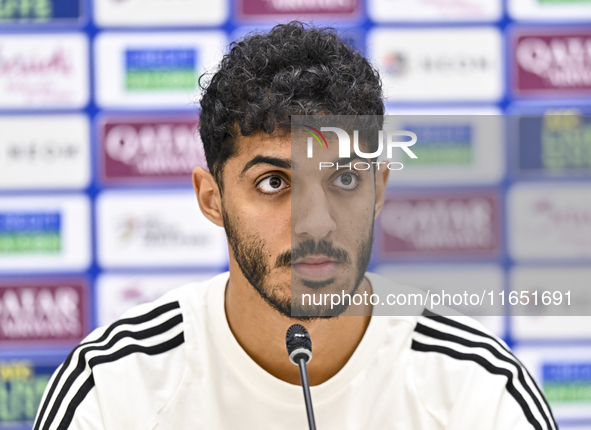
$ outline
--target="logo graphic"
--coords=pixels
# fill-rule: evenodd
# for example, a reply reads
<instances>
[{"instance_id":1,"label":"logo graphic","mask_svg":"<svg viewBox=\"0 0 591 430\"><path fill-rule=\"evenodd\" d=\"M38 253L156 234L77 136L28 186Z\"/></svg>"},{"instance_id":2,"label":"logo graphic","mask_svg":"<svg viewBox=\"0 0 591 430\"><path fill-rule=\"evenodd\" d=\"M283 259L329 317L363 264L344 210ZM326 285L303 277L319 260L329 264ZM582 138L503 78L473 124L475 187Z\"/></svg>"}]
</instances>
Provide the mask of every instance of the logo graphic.
<instances>
[{"instance_id":1,"label":"logo graphic","mask_svg":"<svg viewBox=\"0 0 591 430\"><path fill-rule=\"evenodd\" d=\"M390 52L385 55L383 59L383 65L385 73L390 76L401 76L406 74L408 70L408 60L405 54L398 52Z\"/></svg>"},{"instance_id":2,"label":"logo graphic","mask_svg":"<svg viewBox=\"0 0 591 430\"><path fill-rule=\"evenodd\" d=\"M503 177L505 166L505 118L496 109L474 109L466 110L459 108L442 110L438 107L437 111L424 109L412 109L396 110L397 115L387 115L389 128L404 130L415 133L417 137L417 143L411 149L418 158L412 159L403 151L393 151L394 160L404 163L404 169L391 177L390 185L396 187L412 184L433 187L457 184L473 185L480 184L496 184Z\"/></svg>"},{"instance_id":3,"label":"logo graphic","mask_svg":"<svg viewBox=\"0 0 591 430\"><path fill-rule=\"evenodd\" d=\"M349 18L357 16L360 10L361 4L360 0L275 0L239 0L238 9L243 18L269 18L274 15L283 17L296 14L302 14L316 16L330 15L331 19L340 18Z\"/></svg>"},{"instance_id":4,"label":"logo graphic","mask_svg":"<svg viewBox=\"0 0 591 430\"><path fill-rule=\"evenodd\" d=\"M0 254L34 254L38 253L47 254L59 253L61 249L61 216L59 212L34 212L26 213L10 212L0 213Z\"/></svg>"},{"instance_id":5,"label":"logo graphic","mask_svg":"<svg viewBox=\"0 0 591 430\"><path fill-rule=\"evenodd\" d=\"M23 0L15 0L17 1L0 3L0 22L7 20L29 19L44 20L51 18L53 11L53 3L49 0L38 0L34 2Z\"/></svg>"},{"instance_id":6,"label":"logo graphic","mask_svg":"<svg viewBox=\"0 0 591 430\"><path fill-rule=\"evenodd\" d=\"M591 116L580 115L575 111L567 111L560 114L554 114L550 112L543 116L523 116L518 119L518 134L517 138L518 150L517 162L519 171L526 173L537 173L547 176L566 176L591 175Z\"/></svg>"},{"instance_id":7,"label":"logo graphic","mask_svg":"<svg viewBox=\"0 0 591 430\"><path fill-rule=\"evenodd\" d=\"M428 55L416 59L416 65L423 73L431 75L468 75L488 72L493 66L489 58L481 55L468 55L459 53L456 55ZM405 76L409 70L409 64L407 54L400 52L388 52L382 59L382 66L387 75L394 78Z\"/></svg>"},{"instance_id":8,"label":"logo graphic","mask_svg":"<svg viewBox=\"0 0 591 430\"><path fill-rule=\"evenodd\" d=\"M134 91L159 90L190 90L195 88L198 74L197 69L197 53L194 48L180 49L128 49L125 53L126 79L125 83L127 90Z\"/></svg>"},{"instance_id":9,"label":"logo graphic","mask_svg":"<svg viewBox=\"0 0 591 430\"><path fill-rule=\"evenodd\" d=\"M393 148L401 148L410 158L418 158L408 147L414 145L417 141L417 137L413 132L405 131L389 131L379 130L378 135L378 146L375 152L369 153L361 151L359 143L359 130L353 130L353 145L355 154L362 158L377 158L382 154L384 147L384 135L387 135L386 146L387 158L391 160L392 156ZM321 132L333 132L338 136L339 158L347 158L351 157L351 140L348 132L338 127L321 127L320 131L310 126L304 125L308 129L313 130L316 134L307 130L303 130L314 137L307 138L307 158L313 158L313 138L315 138L322 147L322 143L317 135L321 136L327 149L329 147L325 137ZM369 163L365 162L361 163L355 163L354 168L361 170L369 170ZM334 167L334 163L330 162L319 162L319 169ZM398 136L410 137L411 141L402 142L394 140ZM392 170L399 170L403 167L396 169L390 167L391 164L401 165L401 163L388 163L388 168ZM363 167L355 167L358 165L363 165ZM337 162L337 169L340 167ZM382 162L373 162L377 164Z\"/></svg>"},{"instance_id":10,"label":"logo graphic","mask_svg":"<svg viewBox=\"0 0 591 430\"><path fill-rule=\"evenodd\" d=\"M206 246L210 239L208 235L204 233L191 233L183 231L179 226L160 217L156 212L152 214L146 214L143 218L131 215L123 217L118 224L117 233L120 243L124 246L132 246L135 242L140 243L141 247L149 248L158 247L180 248L184 247L188 248Z\"/></svg>"},{"instance_id":11,"label":"logo graphic","mask_svg":"<svg viewBox=\"0 0 591 430\"><path fill-rule=\"evenodd\" d=\"M324 136L320 131L313 127L306 125L303 126L307 128L310 130L303 130L307 133L311 135L317 140L321 147L323 146L318 136L320 136L322 139L326 148L328 149L328 144L325 137ZM307 144L310 145L310 144L311 143ZM308 131L311 130L313 131Z\"/></svg>"},{"instance_id":12,"label":"logo graphic","mask_svg":"<svg viewBox=\"0 0 591 430\"><path fill-rule=\"evenodd\" d=\"M568 404L587 403L591 402L591 363L545 363L542 368L543 380L543 390L549 402L554 403Z\"/></svg>"},{"instance_id":13,"label":"logo graphic","mask_svg":"<svg viewBox=\"0 0 591 430\"><path fill-rule=\"evenodd\" d=\"M154 301L172 289L194 282L203 281L211 278L211 273L205 272L180 274L172 273L164 275L136 275L102 274L97 280L97 309L98 325L109 325L119 318L127 311L137 305Z\"/></svg>"},{"instance_id":14,"label":"logo graphic","mask_svg":"<svg viewBox=\"0 0 591 430\"><path fill-rule=\"evenodd\" d=\"M223 25L228 15L229 1L189 0L94 0L92 3L94 7L94 18L99 26L120 26L131 27L154 26L212 26Z\"/></svg>"},{"instance_id":15,"label":"logo graphic","mask_svg":"<svg viewBox=\"0 0 591 430\"><path fill-rule=\"evenodd\" d=\"M25 143L15 142L11 142L6 149L6 158L12 162L16 163L23 162L33 163L40 162L56 162L59 160L70 160L79 156L80 150L79 146L71 143L61 143L53 141L39 142L34 141Z\"/></svg>"},{"instance_id":16,"label":"logo graphic","mask_svg":"<svg viewBox=\"0 0 591 430\"><path fill-rule=\"evenodd\" d=\"M218 267L225 264L227 260L224 230L220 228L212 228L196 205L191 192L167 192L145 195L131 194L124 192L103 192L97 201L98 239L98 260L103 267L148 267L161 266L176 267L201 266Z\"/></svg>"},{"instance_id":17,"label":"logo graphic","mask_svg":"<svg viewBox=\"0 0 591 430\"><path fill-rule=\"evenodd\" d=\"M498 197L493 192L484 192L480 194L458 192L423 195L393 195L386 200L379 224L381 232L378 249L380 256L385 258L396 257L433 257L466 258L482 256L491 257L500 251L500 233L498 223L499 217Z\"/></svg>"},{"instance_id":18,"label":"logo graphic","mask_svg":"<svg viewBox=\"0 0 591 430\"><path fill-rule=\"evenodd\" d=\"M5 273L23 273L85 270L90 262L92 247L90 241L90 201L84 194L57 194L48 196L30 195L0 197L0 276Z\"/></svg>"},{"instance_id":19,"label":"logo graphic","mask_svg":"<svg viewBox=\"0 0 591 430\"><path fill-rule=\"evenodd\" d=\"M9 0L0 2L0 24L7 23L42 23L57 20L65 20L63 19L74 20L80 18L81 13L80 0Z\"/></svg>"},{"instance_id":20,"label":"logo graphic","mask_svg":"<svg viewBox=\"0 0 591 430\"><path fill-rule=\"evenodd\" d=\"M131 181L140 181L144 182L168 180L181 181L189 184L192 170L198 166L205 167L206 163L201 141L196 130L197 122L193 116L184 118L175 117L174 119L142 117L128 120L115 118L104 120L102 124L102 140L103 176L106 181L118 182Z\"/></svg>"},{"instance_id":21,"label":"logo graphic","mask_svg":"<svg viewBox=\"0 0 591 430\"><path fill-rule=\"evenodd\" d=\"M88 102L87 40L82 35L76 34L63 35L52 34L48 35L0 35L0 107L33 107L37 106L50 107L82 107Z\"/></svg>"},{"instance_id":22,"label":"logo graphic","mask_svg":"<svg viewBox=\"0 0 591 430\"><path fill-rule=\"evenodd\" d=\"M411 102L428 101L475 101L496 100L502 97L504 84L502 62L502 42L500 32L490 27L474 28L403 29L375 28L369 32L367 38L368 56L374 58L381 73L385 95L388 101L407 101ZM395 11L402 9L402 5L390 6Z\"/></svg>"},{"instance_id":23,"label":"logo graphic","mask_svg":"<svg viewBox=\"0 0 591 430\"><path fill-rule=\"evenodd\" d=\"M367 2L368 12L372 20L380 23L405 22L422 22L477 21L491 21L499 19L501 15L501 2L493 0L464 0L460 1L440 0L373 0Z\"/></svg>"},{"instance_id":24,"label":"logo graphic","mask_svg":"<svg viewBox=\"0 0 591 430\"><path fill-rule=\"evenodd\" d=\"M591 357L588 348L580 346L570 346L552 347L548 346L517 346L514 350L516 355L528 370L532 371L532 377L537 380L552 408L552 413L558 422L572 420L588 421L591 417ZM587 325L588 317L578 317L572 316L568 318L562 318L564 324L556 324L556 318L550 317L519 317L520 321L531 323L532 327L537 324L542 326L538 338L555 339L564 339L560 334L560 330L568 336L570 332L559 326L566 325L570 327L577 325L580 329ZM554 336L551 337L541 331L548 327ZM580 332L579 333L588 336L588 333Z\"/></svg>"},{"instance_id":25,"label":"logo graphic","mask_svg":"<svg viewBox=\"0 0 591 430\"><path fill-rule=\"evenodd\" d=\"M588 48L591 43L591 31L583 30L560 29L541 32L530 32L522 31L514 40L514 55L515 61L514 80L515 90L518 94L525 95L550 94L579 96L583 94L588 94L591 90L591 53Z\"/></svg>"},{"instance_id":26,"label":"logo graphic","mask_svg":"<svg viewBox=\"0 0 591 430\"><path fill-rule=\"evenodd\" d=\"M562 259L583 258L588 259L591 255L591 189L588 184L580 183L572 183L568 185L555 184L546 186L530 184L513 185L508 194L509 212L509 225L510 251L514 259Z\"/></svg>"},{"instance_id":27,"label":"logo graphic","mask_svg":"<svg viewBox=\"0 0 591 430\"><path fill-rule=\"evenodd\" d=\"M0 394L4 407L0 407L0 428L18 428L31 427L40 404L45 389L52 375L63 358L56 358L53 362L49 361L37 362L30 360L0 360Z\"/></svg>"},{"instance_id":28,"label":"logo graphic","mask_svg":"<svg viewBox=\"0 0 591 430\"><path fill-rule=\"evenodd\" d=\"M510 0L508 3L508 11L513 19L524 20L540 20L558 22L571 21L578 22L588 21L591 16L591 0Z\"/></svg>"},{"instance_id":29,"label":"logo graphic","mask_svg":"<svg viewBox=\"0 0 591 430\"><path fill-rule=\"evenodd\" d=\"M487 57L480 55L473 55L459 54L457 55L449 55L431 56L423 58L418 61L419 66L427 73L449 74L464 75L483 73L487 72L493 66Z\"/></svg>"},{"instance_id":30,"label":"logo graphic","mask_svg":"<svg viewBox=\"0 0 591 430\"><path fill-rule=\"evenodd\" d=\"M96 87L96 103L102 107L125 108L136 107L143 111L147 109L165 110L169 108L182 109L194 111L194 102L200 91L197 80L200 72L219 63L227 45L227 35L224 31L160 32L101 32L94 41ZM170 8L175 0L151 0L147 3L140 0L141 8L150 8L156 2L166 3ZM178 0L183 4L189 4L199 0Z\"/></svg>"},{"instance_id":31,"label":"logo graphic","mask_svg":"<svg viewBox=\"0 0 591 430\"><path fill-rule=\"evenodd\" d=\"M88 118L83 115L24 115L0 118L0 188L11 188L84 188L90 179L90 128Z\"/></svg>"},{"instance_id":32,"label":"logo graphic","mask_svg":"<svg viewBox=\"0 0 591 430\"><path fill-rule=\"evenodd\" d=\"M403 128L415 134L421 145L414 149L417 161L412 162L411 165L423 164L450 165L469 165L472 161L472 144L473 138L471 125L439 125L407 124Z\"/></svg>"},{"instance_id":33,"label":"logo graphic","mask_svg":"<svg viewBox=\"0 0 591 430\"><path fill-rule=\"evenodd\" d=\"M46 345L50 343L75 343L80 341L86 333L88 316L86 308L87 298L86 286L84 280L44 280L35 281L16 281L12 284L4 280L0 285L0 345L9 343Z\"/></svg>"}]
</instances>

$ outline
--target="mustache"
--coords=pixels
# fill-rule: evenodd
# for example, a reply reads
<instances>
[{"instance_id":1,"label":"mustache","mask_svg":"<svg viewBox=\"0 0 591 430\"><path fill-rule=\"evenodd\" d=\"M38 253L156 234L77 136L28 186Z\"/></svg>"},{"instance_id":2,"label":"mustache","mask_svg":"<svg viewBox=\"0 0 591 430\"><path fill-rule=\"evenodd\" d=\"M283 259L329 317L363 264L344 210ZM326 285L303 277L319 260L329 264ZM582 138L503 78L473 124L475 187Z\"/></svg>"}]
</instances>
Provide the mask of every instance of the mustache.
<instances>
[{"instance_id":1,"label":"mustache","mask_svg":"<svg viewBox=\"0 0 591 430\"><path fill-rule=\"evenodd\" d=\"M341 248L334 245L330 242L325 240L315 241L310 239L300 243L294 247L281 253L276 259L275 268L287 267L291 267L292 260L296 260L310 256L325 256L336 261L338 263L350 263L350 258L348 252Z\"/></svg>"}]
</instances>

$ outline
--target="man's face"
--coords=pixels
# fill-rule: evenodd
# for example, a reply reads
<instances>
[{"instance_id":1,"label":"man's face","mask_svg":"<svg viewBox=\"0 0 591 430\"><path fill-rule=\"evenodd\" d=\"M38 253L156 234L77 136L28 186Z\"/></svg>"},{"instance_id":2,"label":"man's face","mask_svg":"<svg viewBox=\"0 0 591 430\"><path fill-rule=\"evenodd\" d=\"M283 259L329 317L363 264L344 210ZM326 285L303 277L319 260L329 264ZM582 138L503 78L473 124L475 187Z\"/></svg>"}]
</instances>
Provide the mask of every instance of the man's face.
<instances>
[{"instance_id":1,"label":"man's face","mask_svg":"<svg viewBox=\"0 0 591 430\"><path fill-rule=\"evenodd\" d=\"M345 307L302 306L301 294L354 294L362 281L371 255L376 192L374 171L349 169L341 166L365 160L357 159L339 161L340 167L337 171L338 147L336 140L329 143L328 147L316 152L313 160L306 157L306 137L304 133L283 137L276 137L261 133L238 139L238 154L224 164L222 203L224 223L233 258L246 278L266 302L285 316L306 318L335 316L345 311ZM334 163L335 167L319 169L320 161Z\"/></svg>"}]
</instances>

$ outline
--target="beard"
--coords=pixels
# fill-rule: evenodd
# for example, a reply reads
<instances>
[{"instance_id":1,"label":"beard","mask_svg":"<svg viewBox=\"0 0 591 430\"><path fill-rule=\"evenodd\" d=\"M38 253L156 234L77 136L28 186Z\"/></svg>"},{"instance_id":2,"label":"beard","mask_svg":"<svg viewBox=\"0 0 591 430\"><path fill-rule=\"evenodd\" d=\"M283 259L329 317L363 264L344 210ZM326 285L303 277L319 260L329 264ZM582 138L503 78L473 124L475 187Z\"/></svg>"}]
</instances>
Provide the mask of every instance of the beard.
<instances>
[{"instance_id":1,"label":"beard","mask_svg":"<svg viewBox=\"0 0 591 430\"><path fill-rule=\"evenodd\" d=\"M259 236L253 235L242 235L235 226L226 213L222 212L225 231L236 261L243 275L267 304L282 315L292 319L307 321L322 318L330 318L338 316L345 312L350 305L344 303L333 307L318 305L303 306L292 288L292 284L287 285L273 284L270 278L272 269L291 268L291 261L309 256L318 255L326 256L343 265L351 265L352 260L347 251L341 248L334 246L331 242L324 240L319 241L307 240L298 244L294 247L279 254L274 263L270 264L267 259L266 244L265 240ZM341 289L352 296L357 291L363 280L370 261L374 236L373 216L367 236L363 238L357 250L355 261L355 275L351 286ZM314 290L319 290L335 283L336 279L332 278L320 282L304 280L300 281L304 287ZM285 290L290 290L291 294L284 294ZM292 275L291 283L295 282Z\"/></svg>"}]
</instances>

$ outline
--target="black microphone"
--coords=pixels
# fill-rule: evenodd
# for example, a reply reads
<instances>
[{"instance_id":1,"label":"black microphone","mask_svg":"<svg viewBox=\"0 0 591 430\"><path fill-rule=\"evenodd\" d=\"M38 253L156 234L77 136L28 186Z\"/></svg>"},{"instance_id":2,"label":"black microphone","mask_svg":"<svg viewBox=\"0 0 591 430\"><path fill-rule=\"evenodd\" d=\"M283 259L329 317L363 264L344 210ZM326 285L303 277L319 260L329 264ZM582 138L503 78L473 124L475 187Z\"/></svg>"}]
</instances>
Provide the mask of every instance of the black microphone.
<instances>
[{"instance_id":1,"label":"black microphone","mask_svg":"<svg viewBox=\"0 0 591 430\"><path fill-rule=\"evenodd\" d=\"M288 328L286 336L286 345L290 361L299 366L300 376L303 389L309 426L309 430L316 430L315 420L313 410L306 363L312 359L312 344L310 336L306 328L299 324L295 324Z\"/></svg>"}]
</instances>

